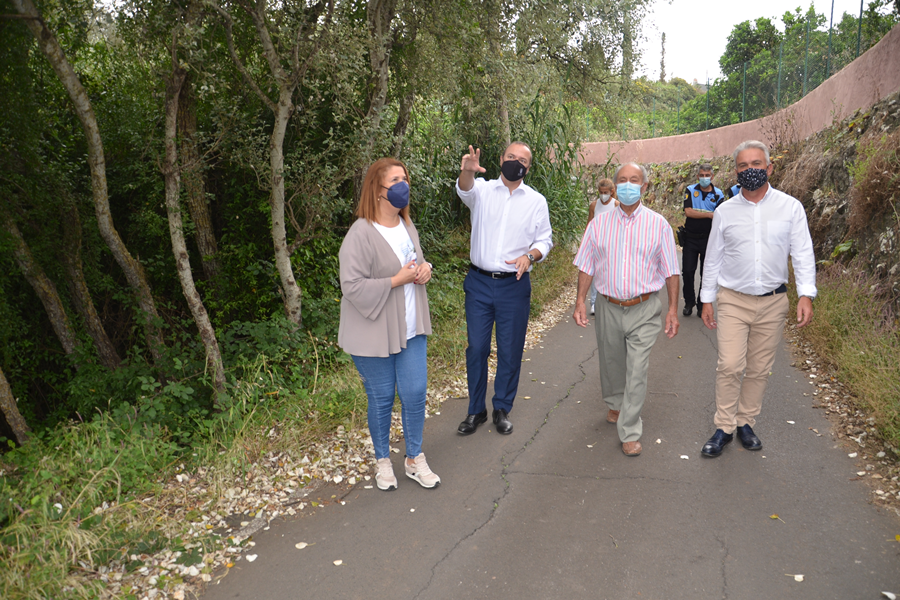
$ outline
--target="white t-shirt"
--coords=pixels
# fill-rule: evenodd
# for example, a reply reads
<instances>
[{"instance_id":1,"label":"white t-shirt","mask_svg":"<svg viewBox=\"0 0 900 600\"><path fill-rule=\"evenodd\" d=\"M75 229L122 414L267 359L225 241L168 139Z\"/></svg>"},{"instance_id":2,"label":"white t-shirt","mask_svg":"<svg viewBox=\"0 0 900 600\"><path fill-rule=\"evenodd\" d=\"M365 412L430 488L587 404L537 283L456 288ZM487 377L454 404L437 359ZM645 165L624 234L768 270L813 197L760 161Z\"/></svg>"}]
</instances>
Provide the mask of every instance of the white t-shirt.
<instances>
[{"instance_id":1,"label":"white t-shirt","mask_svg":"<svg viewBox=\"0 0 900 600\"><path fill-rule=\"evenodd\" d=\"M401 218L401 223L392 228L386 227L374 222L374 227L385 239L391 247L400 262L401 266L417 259L415 247ZM403 285L405 298L407 330L407 340L416 336L416 311L414 282Z\"/></svg>"},{"instance_id":2,"label":"white t-shirt","mask_svg":"<svg viewBox=\"0 0 900 600\"><path fill-rule=\"evenodd\" d=\"M594 213L594 219L596 219L599 215L614 209L616 206L616 199L611 197L608 202L605 206L598 198L595 204Z\"/></svg>"}]
</instances>

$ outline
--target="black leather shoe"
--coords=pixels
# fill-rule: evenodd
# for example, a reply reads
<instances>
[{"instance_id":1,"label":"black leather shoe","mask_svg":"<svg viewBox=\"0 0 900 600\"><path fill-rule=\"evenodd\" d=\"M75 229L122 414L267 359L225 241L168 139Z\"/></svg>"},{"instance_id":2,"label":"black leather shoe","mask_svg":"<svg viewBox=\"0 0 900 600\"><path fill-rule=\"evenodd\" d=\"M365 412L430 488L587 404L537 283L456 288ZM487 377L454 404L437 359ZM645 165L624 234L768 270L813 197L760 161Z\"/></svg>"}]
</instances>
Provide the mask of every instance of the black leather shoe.
<instances>
[{"instance_id":1,"label":"black leather shoe","mask_svg":"<svg viewBox=\"0 0 900 600\"><path fill-rule=\"evenodd\" d=\"M723 430L717 429L713 436L708 440L701 450L701 454L706 457L717 457L722 453L724 446L731 442L733 439L733 434L725 434Z\"/></svg>"},{"instance_id":2,"label":"black leather shoe","mask_svg":"<svg viewBox=\"0 0 900 600\"><path fill-rule=\"evenodd\" d=\"M469 435L475 432L480 424L487 422L487 411L485 410L476 414L468 414L466 418L460 424L458 428L458 433L462 435Z\"/></svg>"},{"instance_id":3,"label":"black leather shoe","mask_svg":"<svg viewBox=\"0 0 900 600\"><path fill-rule=\"evenodd\" d=\"M701 318L702 318L702 303L698 303L697 306L697 316Z\"/></svg>"},{"instance_id":4,"label":"black leather shoe","mask_svg":"<svg viewBox=\"0 0 900 600\"><path fill-rule=\"evenodd\" d=\"M736 431L739 439L742 445L746 450L753 451L759 451L762 447L761 442L749 425L743 425L745 426L738 427Z\"/></svg>"},{"instance_id":5,"label":"black leather shoe","mask_svg":"<svg viewBox=\"0 0 900 600\"><path fill-rule=\"evenodd\" d=\"M513 430L513 425L509 420L507 411L500 409L492 411L492 418L497 430L501 434L510 434Z\"/></svg>"},{"instance_id":6,"label":"black leather shoe","mask_svg":"<svg viewBox=\"0 0 900 600\"><path fill-rule=\"evenodd\" d=\"M682 312L684 316L690 316L692 313L693 307L691 306L685 306Z\"/></svg>"}]
</instances>

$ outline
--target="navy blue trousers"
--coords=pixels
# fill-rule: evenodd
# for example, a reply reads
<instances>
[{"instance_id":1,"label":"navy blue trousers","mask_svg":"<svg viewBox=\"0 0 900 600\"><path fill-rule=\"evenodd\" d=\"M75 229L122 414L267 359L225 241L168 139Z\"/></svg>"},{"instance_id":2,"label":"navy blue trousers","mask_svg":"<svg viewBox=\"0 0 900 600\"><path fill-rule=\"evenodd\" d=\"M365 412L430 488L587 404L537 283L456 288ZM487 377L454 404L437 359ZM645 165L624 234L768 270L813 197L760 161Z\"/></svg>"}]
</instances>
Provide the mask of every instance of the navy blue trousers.
<instances>
[{"instance_id":1,"label":"navy blue trousers","mask_svg":"<svg viewBox=\"0 0 900 600\"><path fill-rule=\"evenodd\" d=\"M476 414L485 410L488 369L492 332L496 324L498 362L492 401L493 408L510 412L517 392L530 308L531 287L529 273L525 273L518 281L514 276L503 279L495 279L470 270L464 283L468 341L466 352L469 405L468 414Z\"/></svg>"}]
</instances>

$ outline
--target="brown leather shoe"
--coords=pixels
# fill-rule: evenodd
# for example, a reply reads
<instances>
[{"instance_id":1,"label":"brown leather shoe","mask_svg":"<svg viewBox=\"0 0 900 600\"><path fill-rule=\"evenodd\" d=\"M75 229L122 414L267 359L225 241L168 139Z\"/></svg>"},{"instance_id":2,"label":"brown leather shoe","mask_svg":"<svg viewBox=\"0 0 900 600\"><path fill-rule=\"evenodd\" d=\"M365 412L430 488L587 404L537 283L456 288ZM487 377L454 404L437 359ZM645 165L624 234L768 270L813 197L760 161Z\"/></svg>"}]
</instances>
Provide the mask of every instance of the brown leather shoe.
<instances>
[{"instance_id":1,"label":"brown leather shoe","mask_svg":"<svg viewBox=\"0 0 900 600\"><path fill-rule=\"evenodd\" d=\"M622 448L623 452L627 457L636 456L640 455L642 451L642 447L640 441L635 441L631 442L622 442Z\"/></svg>"},{"instance_id":2,"label":"brown leather shoe","mask_svg":"<svg viewBox=\"0 0 900 600\"><path fill-rule=\"evenodd\" d=\"M617 423L620 411L614 410L608 410L608 413L606 418L607 422L612 423Z\"/></svg>"}]
</instances>

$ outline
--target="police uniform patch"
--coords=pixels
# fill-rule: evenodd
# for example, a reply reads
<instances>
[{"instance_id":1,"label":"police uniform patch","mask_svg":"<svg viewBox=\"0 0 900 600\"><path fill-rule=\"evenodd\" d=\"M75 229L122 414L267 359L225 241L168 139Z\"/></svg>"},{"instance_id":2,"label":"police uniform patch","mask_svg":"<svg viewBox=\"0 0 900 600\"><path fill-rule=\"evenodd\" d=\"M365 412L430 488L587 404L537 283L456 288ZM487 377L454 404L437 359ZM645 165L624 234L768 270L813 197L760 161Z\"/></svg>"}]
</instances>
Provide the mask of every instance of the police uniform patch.
<instances>
[{"instance_id":1,"label":"police uniform patch","mask_svg":"<svg viewBox=\"0 0 900 600\"><path fill-rule=\"evenodd\" d=\"M700 194L699 191L695 190L693 193L694 197L699 197Z\"/></svg>"}]
</instances>

